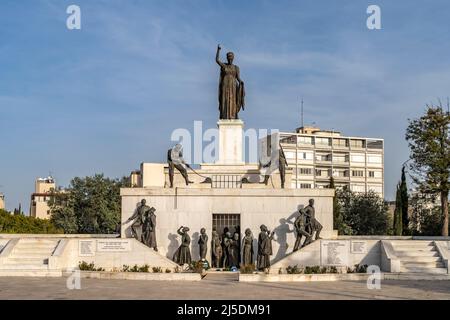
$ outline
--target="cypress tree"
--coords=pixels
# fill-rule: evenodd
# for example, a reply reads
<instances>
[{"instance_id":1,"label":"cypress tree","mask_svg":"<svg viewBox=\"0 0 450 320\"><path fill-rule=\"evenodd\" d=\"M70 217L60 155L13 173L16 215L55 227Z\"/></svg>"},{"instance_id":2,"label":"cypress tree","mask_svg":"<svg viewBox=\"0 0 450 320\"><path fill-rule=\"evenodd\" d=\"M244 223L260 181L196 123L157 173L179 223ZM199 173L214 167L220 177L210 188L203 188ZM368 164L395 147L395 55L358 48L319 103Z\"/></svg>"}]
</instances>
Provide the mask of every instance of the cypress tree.
<instances>
[{"instance_id":1,"label":"cypress tree","mask_svg":"<svg viewBox=\"0 0 450 320\"><path fill-rule=\"evenodd\" d=\"M401 236L402 234L402 204L401 189L401 185L400 182L397 186L396 195L396 204L394 212L394 235Z\"/></svg>"}]
</instances>

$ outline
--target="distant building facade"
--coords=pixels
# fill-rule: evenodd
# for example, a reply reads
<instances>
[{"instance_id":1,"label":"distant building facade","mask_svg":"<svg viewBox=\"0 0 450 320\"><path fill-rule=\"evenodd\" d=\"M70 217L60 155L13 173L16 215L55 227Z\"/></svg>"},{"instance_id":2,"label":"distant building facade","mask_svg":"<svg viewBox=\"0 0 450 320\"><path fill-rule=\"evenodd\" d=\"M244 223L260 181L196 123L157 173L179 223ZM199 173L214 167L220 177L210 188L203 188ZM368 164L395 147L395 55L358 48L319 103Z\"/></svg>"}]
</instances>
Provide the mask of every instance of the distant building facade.
<instances>
[{"instance_id":1,"label":"distant building facade","mask_svg":"<svg viewBox=\"0 0 450 320\"><path fill-rule=\"evenodd\" d=\"M36 179L35 184L35 192L31 195L30 212L30 216L37 218L46 219L50 219L50 208L47 201L51 200L53 191L56 190L56 185L55 181L51 176L46 178L40 178Z\"/></svg>"},{"instance_id":2,"label":"distant building facade","mask_svg":"<svg viewBox=\"0 0 450 320\"><path fill-rule=\"evenodd\" d=\"M372 190L384 198L384 139L372 138L343 136L340 132L332 131L325 131L315 127L300 127L293 133L281 132L280 136L285 154L289 167L293 168L291 187L304 189L327 188L333 176L336 188L347 186L353 192L367 192Z\"/></svg>"},{"instance_id":3,"label":"distant building facade","mask_svg":"<svg viewBox=\"0 0 450 320\"><path fill-rule=\"evenodd\" d=\"M5 197L3 193L0 193L0 209L3 209L4 211L5 207Z\"/></svg>"}]
</instances>

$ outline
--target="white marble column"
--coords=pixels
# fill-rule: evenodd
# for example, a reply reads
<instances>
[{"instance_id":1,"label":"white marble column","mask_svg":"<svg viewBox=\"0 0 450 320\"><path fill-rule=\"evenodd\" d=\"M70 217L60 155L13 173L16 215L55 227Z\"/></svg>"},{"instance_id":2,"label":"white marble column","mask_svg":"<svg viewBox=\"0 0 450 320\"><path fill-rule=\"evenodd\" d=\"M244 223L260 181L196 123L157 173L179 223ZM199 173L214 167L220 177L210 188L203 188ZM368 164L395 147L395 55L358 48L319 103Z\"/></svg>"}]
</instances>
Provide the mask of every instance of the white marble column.
<instances>
[{"instance_id":1,"label":"white marble column","mask_svg":"<svg viewBox=\"0 0 450 320\"><path fill-rule=\"evenodd\" d=\"M244 122L238 119L236 120L219 120L218 124L219 132L219 155L218 160L215 164L226 165L240 165L244 164L243 153L243 134Z\"/></svg>"}]
</instances>

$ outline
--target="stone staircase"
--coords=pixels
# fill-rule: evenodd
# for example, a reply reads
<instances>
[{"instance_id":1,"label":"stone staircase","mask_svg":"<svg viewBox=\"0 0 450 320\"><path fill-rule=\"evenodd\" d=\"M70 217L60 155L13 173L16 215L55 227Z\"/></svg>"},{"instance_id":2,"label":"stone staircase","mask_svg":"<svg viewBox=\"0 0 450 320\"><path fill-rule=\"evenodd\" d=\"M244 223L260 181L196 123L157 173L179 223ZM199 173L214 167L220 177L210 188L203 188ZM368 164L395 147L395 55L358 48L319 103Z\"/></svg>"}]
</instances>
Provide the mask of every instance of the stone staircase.
<instances>
[{"instance_id":1,"label":"stone staircase","mask_svg":"<svg viewBox=\"0 0 450 320\"><path fill-rule=\"evenodd\" d=\"M57 239L47 239L23 238L18 241L8 256L4 259L2 264L0 264L0 273L4 274L14 272L28 272L35 273L40 271L49 272L49 258L53 253L58 244L59 240Z\"/></svg>"},{"instance_id":2,"label":"stone staircase","mask_svg":"<svg viewBox=\"0 0 450 320\"><path fill-rule=\"evenodd\" d=\"M433 241L415 240L414 241L408 240L396 240L391 242L396 255L400 262L400 272L409 273L422 273L443 274L447 274L447 269Z\"/></svg>"}]
</instances>

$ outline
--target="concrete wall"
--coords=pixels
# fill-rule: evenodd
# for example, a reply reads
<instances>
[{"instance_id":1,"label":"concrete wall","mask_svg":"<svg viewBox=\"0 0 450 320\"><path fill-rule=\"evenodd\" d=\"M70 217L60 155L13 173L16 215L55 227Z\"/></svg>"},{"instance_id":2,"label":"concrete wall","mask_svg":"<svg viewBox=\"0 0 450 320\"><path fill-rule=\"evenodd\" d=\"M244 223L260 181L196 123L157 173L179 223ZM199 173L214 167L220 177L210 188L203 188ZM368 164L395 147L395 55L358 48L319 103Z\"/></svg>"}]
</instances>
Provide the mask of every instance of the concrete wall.
<instances>
[{"instance_id":1,"label":"concrete wall","mask_svg":"<svg viewBox=\"0 0 450 320\"><path fill-rule=\"evenodd\" d=\"M289 255L284 259L272 265L270 271L272 273L278 273L280 267L284 273L288 266L322 266L321 240L318 240L298 251ZM337 241L349 244L348 245L348 260L345 266L352 267L358 264L365 265L376 265L381 267L381 241L372 239L362 240L358 238L354 238L355 241L365 241L367 249L365 253L353 253L351 250L351 239L346 239L343 240L339 239Z\"/></svg>"},{"instance_id":2,"label":"concrete wall","mask_svg":"<svg viewBox=\"0 0 450 320\"><path fill-rule=\"evenodd\" d=\"M273 244L273 262L280 260L292 251L295 241L295 235L293 223L297 215L298 205L307 205L309 198L315 199L316 217L323 225L322 237L327 238L333 237L332 222L332 198L335 190L323 189L302 190L298 189L268 189L264 188L232 189L222 189L192 187L168 189L164 188L133 188L121 190L122 200L122 222L126 221L134 212L142 199L147 199L147 205L156 207L157 223L157 240L160 253L171 259L180 242L180 237L176 231L181 225L190 227L192 259L199 260L198 240L200 228L205 227L210 240L212 228L212 214L240 214L241 222L240 226L242 232L247 228L251 229L256 240L260 231L259 226L264 223L269 229L275 231L275 240ZM131 237L130 222L122 227L122 237ZM208 260L210 260L210 243L208 243ZM255 240L255 251L257 253L257 244Z\"/></svg>"},{"instance_id":3,"label":"concrete wall","mask_svg":"<svg viewBox=\"0 0 450 320\"><path fill-rule=\"evenodd\" d=\"M88 263L94 263L96 267L101 267L108 271L115 269L121 269L124 265L133 266L135 265L142 266L146 264L152 267L170 268L172 272L177 265L134 239L128 239L130 242L130 251L118 252L100 252L94 248L94 255L90 256L84 256L80 255L80 241L110 241L115 239L94 238L90 239L77 238L75 239L66 238L61 240L53 255L50 259L49 264L49 269L60 269L64 270L73 268L78 266L79 262L84 261ZM115 240L122 241L120 238Z\"/></svg>"}]
</instances>

